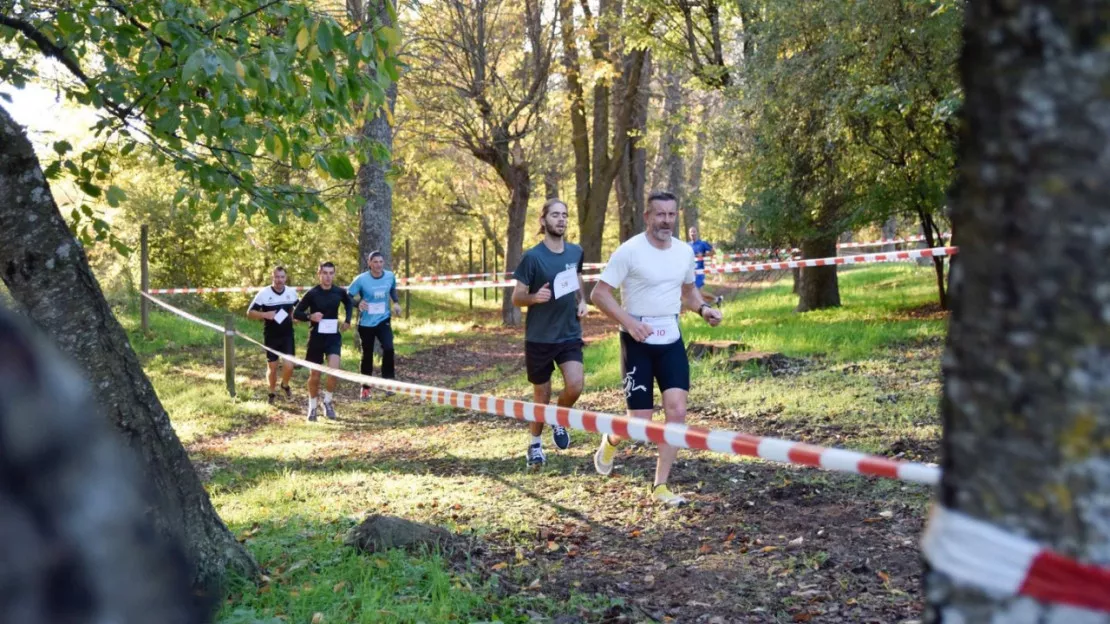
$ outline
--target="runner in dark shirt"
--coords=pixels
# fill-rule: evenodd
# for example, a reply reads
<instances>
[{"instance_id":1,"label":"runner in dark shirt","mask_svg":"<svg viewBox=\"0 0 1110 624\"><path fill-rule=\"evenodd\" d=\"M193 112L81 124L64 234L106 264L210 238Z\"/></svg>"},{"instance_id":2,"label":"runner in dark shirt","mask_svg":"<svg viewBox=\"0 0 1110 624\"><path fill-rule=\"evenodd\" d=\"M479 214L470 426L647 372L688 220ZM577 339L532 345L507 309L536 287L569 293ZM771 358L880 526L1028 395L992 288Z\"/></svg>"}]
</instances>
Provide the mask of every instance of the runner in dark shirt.
<instances>
[{"instance_id":1,"label":"runner in dark shirt","mask_svg":"<svg viewBox=\"0 0 1110 624\"><path fill-rule=\"evenodd\" d=\"M561 372L565 386L556 403L561 407L572 407L582 391L584 382L581 319L587 312L581 275L583 255L581 247L564 240L568 216L567 206L558 198L545 201L540 217L540 231L544 236L544 240L526 252L514 272L516 283L512 296L514 305L528 308L525 335L525 363L529 382L533 384L534 402L547 405L552 392L551 376L557 366ZM530 438L526 456L527 467L534 470L543 466L546 460L541 441L543 422L532 422L530 426ZM570 443L570 434L563 426L552 424L552 436L555 447L566 450Z\"/></svg>"},{"instance_id":2,"label":"runner in dark shirt","mask_svg":"<svg viewBox=\"0 0 1110 624\"><path fill-rule=\"evenodd\" d=\"M306 360L318 364L323 364L326 356L328 367L339 369L342 340L341 333L349 329L352 311L352 302L346 290L333 284L336 269L330 261L320 264L318 272L319 284L308 291L294 310L294 319L311 323ZM307 420L317 421L317 397L319 388L320 372L313 369L310 373L308 385L309 401ZM338 379L329 374L323 399L324 412L327 418L334 420L336 416L333 404L333 395ZM345 310L345 321L339 322L339 308L341 304Z\"/></svg>"}]
</instances>

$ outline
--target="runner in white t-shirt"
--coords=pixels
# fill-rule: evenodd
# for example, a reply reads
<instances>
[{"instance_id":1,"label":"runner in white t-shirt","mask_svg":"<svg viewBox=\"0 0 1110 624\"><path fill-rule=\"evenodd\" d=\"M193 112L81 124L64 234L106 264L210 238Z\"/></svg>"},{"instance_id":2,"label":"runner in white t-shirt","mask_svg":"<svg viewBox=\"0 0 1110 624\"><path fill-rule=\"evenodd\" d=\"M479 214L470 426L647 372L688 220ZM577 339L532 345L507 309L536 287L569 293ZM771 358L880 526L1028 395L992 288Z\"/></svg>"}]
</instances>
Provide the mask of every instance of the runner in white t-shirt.
<instances>
[{"instance_id":1,"label":"runner in white t-shirt","mask_svg":"<svg viewBox=\"0 0 1110 624\"><path fill-rule=\"evenodd\" d=\"M720 323L722 314L703 300L695 284L694 253L691 246L672 236L678 215L677 197L661 190L649 196L645 213L645 232L628 239L613 253L592 293L591 300L607 316L620 324L622 374L628 415L632 418L651 419L654 385L657 381L662 394L666 423L684 423L689 382L689 366L677 319L684 309L698 312L712 327ZM655 500L670 505L681 505L686 499L672 492L666 484L678 447L660 443L652 495ZM610 474L620 436L604 435L594 457L595 469L602 475ZM612 291L615 286L621 289L621 303L617 303Z\"/></svg>"}]
</instances>

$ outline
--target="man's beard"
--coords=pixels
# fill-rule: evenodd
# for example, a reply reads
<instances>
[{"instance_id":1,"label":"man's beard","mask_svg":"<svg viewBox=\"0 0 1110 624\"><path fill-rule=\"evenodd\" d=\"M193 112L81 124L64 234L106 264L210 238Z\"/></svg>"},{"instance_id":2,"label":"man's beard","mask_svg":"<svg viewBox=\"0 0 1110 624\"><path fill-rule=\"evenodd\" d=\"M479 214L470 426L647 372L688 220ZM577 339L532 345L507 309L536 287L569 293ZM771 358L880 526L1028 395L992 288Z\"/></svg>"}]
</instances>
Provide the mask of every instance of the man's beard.
<instances>
[{"instance_id":1,"label":"man's beard","mask_svg":"<svg viewBox=\"0 0 1110 624\"><path fill-rule=\"evenodd\" d=\"M555 238L563 238L566 229L565 226L561 232L551 227L545 227L545 233Z\"/></svg>"},{"instance_id":2,"label":"man's beard","mask_svg":"<svg viewBox=\"0 0 1110 624\"><path fill-rule=\"evenodd\" d=\"M666 240L673 237L673 228L666 228L658 226L651 226L651 234L658 240ZM663 232L668 231L668 234L664 235Z\"/></svg>"}]
</instances>

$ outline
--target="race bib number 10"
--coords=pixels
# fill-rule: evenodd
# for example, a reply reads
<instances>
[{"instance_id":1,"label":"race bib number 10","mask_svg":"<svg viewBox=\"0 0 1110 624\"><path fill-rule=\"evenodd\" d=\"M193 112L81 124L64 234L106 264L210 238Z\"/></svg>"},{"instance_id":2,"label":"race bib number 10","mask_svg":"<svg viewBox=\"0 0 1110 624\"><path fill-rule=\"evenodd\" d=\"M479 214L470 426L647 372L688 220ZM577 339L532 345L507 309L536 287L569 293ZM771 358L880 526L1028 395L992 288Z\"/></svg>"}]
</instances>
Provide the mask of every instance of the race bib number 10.
<instances>
[{"instance_id":1,"label":"race bib number 10","mask_svg":"<svg viewBox=\"0 0 1110 624\"><path fill-rule=\"evenodd\" d=\"M653 329L652 333L645 341L646 344L654 344L659 345L670 344L680 339L680 333L677 318L674 316L661 316L659 317L643 317L641 321L648 325Z\"/></svg>"}]
</instances>

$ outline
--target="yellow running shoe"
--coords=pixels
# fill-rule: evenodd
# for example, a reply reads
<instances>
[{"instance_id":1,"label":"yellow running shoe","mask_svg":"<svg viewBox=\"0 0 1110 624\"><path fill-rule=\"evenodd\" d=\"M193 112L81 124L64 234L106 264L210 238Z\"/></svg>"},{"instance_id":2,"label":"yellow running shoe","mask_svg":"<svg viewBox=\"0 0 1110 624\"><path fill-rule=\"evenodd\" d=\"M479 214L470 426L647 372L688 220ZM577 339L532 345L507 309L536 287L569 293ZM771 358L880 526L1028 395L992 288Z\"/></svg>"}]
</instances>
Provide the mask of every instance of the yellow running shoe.
<instances>
[{"instance_id":1,"label":"yellow running shoe","mask_svg":"<svg viewBox=\"0 0 1110 624\"><path fill-rule=\"evenodd\" d=\"M679 506L687 503L687 499L680 495L673 493L666 483L657 485L652 488L652 496L655 501L670 506Z\"/></svg>"},{"instance_id":2,"label":"yellow running shoe","mask_svg":"<svg viewBox=\"0 0 1110 624\"><path fill-rule=\"evenodd\" d=\"M595 469L599 475L608 476L612 471L613 467L613 461L617 450L617 446L610 444L607 435L603 434L600 445L594 456L594 461Z\"/></svg>"}]
</instances>

